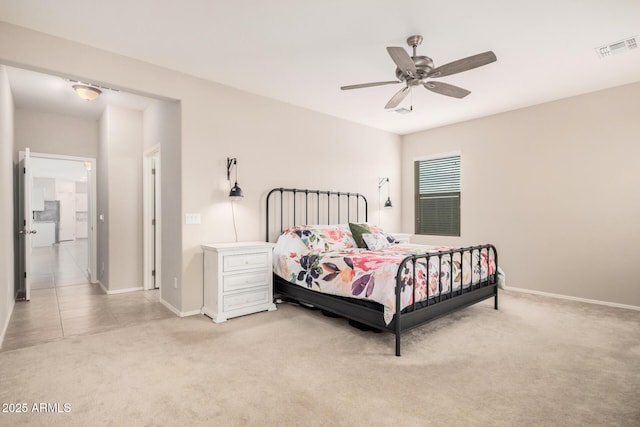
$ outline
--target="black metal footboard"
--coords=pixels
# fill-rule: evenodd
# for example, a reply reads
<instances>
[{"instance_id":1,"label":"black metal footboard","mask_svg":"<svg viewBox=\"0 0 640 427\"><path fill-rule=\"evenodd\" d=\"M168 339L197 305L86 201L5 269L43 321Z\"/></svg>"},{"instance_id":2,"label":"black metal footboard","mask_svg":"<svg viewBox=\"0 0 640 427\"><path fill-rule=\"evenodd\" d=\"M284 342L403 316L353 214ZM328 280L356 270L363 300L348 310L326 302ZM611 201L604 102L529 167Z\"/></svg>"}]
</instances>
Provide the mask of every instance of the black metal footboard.
<instances>
[{"instance_id":1,"label":"black metal footboard","mask_svg":"<svg viewBox=\"0 0 640 427\"><path fill-rule=\"evenodd\" d=\"M413 255L407 257L400 263L396 279L396 315L392 323L396 339L396 357L401 355L401 333L407 330L449 313L489 298L494 298L494 309L498 310L498 288L497 284L498 256L496 248L489 244ZM429 294L429 287L430 267L436 258L438 292L430 295L422 301L417 301L416 294L416 278L419 264L424 265L427 287L427 294ZM402 293L406 286L412 286L412 305L400 311ZM456 254L460 260L457 272L460 278L460 285L458 289L454 289L455 280L454 267L456 263ZM443 279L443 266L449 263L449 271L448 278ZM487 259L487 268L483 275L482 262L483 253ZM465 288L465 270L469 275L469 283ZM443 282L448 283L448 291L443 293ZM465 262L465 254L468 254L469 262ZM474 254L477 254L477 262L474 263Z\"/></svg>"}]
</instances>

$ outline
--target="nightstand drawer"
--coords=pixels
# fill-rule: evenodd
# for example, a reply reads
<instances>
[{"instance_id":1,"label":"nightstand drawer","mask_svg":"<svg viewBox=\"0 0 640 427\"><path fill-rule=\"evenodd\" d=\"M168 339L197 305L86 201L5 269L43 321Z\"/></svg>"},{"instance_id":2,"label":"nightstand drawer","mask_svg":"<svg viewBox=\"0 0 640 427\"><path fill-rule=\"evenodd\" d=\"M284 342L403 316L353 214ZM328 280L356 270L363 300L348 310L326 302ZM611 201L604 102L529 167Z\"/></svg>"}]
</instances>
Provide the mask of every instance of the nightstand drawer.
<instances>
[{"instance_id":1,"label":"nightstand drawer","mask_svg":"<svg viewBox=\"0 0 640 427\"><path fill-rule=\"evenodd\" d=\"M223 271L226 272L234 271L257 268L265 268L269 266L269 253L263 252L257 253L230 255L224 255L223 260Z\"/></svg>"},{"instance_id":2,"label":"nightstand drawer","mask_svg":"<svg viewBox=\"0 0 640 427\"><path fill-rule=\"evenodd\" d=\"M264 289L228 295L223 295L223 311L230 311L254 305L263 304L269 302L269 289L265 288Z\"/></svg>"},{"instance_id":3,"label":"nightstand drawer","mask_svg":"<svg viewBox=\"0 0 640 427\"><path fill-rule=\"evenodd\" d=\"M266 286L270 284L269 277L272 270L265 270L251 273L247 273L228 275L223 276L223 292L231 291L260 286Z\"/></svg>"}]
</instances>

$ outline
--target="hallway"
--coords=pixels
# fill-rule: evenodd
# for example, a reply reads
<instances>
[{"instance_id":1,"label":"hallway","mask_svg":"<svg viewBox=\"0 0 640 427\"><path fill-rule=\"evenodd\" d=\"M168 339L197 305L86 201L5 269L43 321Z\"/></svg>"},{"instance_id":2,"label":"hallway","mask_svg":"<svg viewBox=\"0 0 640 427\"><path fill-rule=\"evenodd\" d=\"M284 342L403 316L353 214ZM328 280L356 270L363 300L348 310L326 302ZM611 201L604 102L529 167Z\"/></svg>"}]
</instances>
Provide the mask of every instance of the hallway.
<instances>
[{"instance_id":1,"label":"hallway","mask_svg":"<svg viewBox=\"0 0 640 427\"><path fill-rule=\"evenodd\" d=\"M31 258L31 290L63 286L81 284L88 284L88 239L78 239L73 241L64 241L50 246L36 247L32 247Z\"/></svg>"},{"instance_id":2,"label":"hallway","mask_svg":"<svg viewBox=\"0 0 640 427\"><path fill-rule=\"evenodd\" d=\"M77 239L72 241L63 241L49 246L33 247L31 254L31 301L16 301L12 315L0 351L4 352L80 335L88 335L162 319L170 318L176 315L160 303L160 290L138 291L107 295L99 284L91 284L88 278L88 239Z\"/></svg>"},{"instance_id":3,"label":"hallway","mask_svg":"<svg viewBox=\"0 0 640 427\"><path fill-rule=\"evenodd\" d=\"M80 335L88 335L152 321L174 317L174 313L161 304L159 290L140 291L109 295L105 294L99 284L80 284L36 289L31 291L31 301L16 301L1 350L3 352Z\"/></svg>"}]
</instances>

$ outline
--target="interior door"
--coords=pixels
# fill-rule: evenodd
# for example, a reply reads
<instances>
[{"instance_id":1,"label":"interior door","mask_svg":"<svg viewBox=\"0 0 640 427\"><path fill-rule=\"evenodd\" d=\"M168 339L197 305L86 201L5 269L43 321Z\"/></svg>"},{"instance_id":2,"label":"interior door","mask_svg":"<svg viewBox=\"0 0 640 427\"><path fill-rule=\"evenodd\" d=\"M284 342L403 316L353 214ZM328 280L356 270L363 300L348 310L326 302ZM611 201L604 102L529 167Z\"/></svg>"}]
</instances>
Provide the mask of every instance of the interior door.
<instances>
[{"instance_id":1,"label":"interior door","mask_svg":"<svg viewBox=\"0 0 640 427\"><path fill-rule=\"evenodd\" d=\"M158 289L161 287L161 266L160 262L161 250L161 234L160 185L160 154L159 147L144 152L143 163L143 241L143 281L145 290Z\"/></svg>"},{"instance_id":2,"label":"interior door","mask_svg":"<svg viewBox=\"0 0 640 427\"><path fill-rule=\"evenodd\" d=\"M157 216L159 208L159 201L158 192L159 190L158 181L160 177L158 173L159 165L158 153L156 153L152 159L152 207L152 228L153 242L152 246L153 256L152 266L153 270L153 289L158 289L159 287L158 273L159 253L159 247L158 243L159 239L159 228L157 222Z\"/></svg>"},{"instance_id":3,"label":"interior door","mask_svg":"<svg viewBox=\"0 0 640 427\"><path fill-rule=\"evenodd\" d=\"M20 260L20 285L18 293L18 297L24 296L25 300L30 300L31 282L30 272L31 264L31 236L37 232L32 228L32 216L31 203L32 183L30 165L30 151L27 147L24 152L19 152L19 168L18 172L19 194L19 230L16 232L19 234Z\"/></svg>"}]
</instances>

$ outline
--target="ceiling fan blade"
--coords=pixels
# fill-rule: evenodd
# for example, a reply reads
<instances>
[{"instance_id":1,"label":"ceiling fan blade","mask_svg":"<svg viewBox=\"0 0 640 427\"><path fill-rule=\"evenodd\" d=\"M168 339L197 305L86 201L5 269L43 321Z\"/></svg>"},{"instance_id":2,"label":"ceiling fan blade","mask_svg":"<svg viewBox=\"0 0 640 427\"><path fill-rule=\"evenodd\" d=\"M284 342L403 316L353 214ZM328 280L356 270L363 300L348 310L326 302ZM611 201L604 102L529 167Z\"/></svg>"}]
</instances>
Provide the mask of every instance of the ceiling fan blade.
<instances>
[{"instance_id":1,"label":"ceiling fan blade","mask_svg":"<svg viewBox=\"0 0 640 427\"><path fill-rule=\"evenodd\" d=\"M471 93L471 92L465 89L456 86L441 82L433 81L435 82L428 82L424 84L425 88L431 91L439 94L448 96L456 98L463 98Z\"/></svg>"},{"instance_id":2,"label":"ceiling fan blade","mask_svg":"<svg viewBox=\"0 0 640 427\"><path fill-rule=\"evenodd\" d=\"M403 47L386 47L387 51L397 66L402 72L410 74L412 76L416 76L417 72L415 64L412 59Z\"/></svg>"},{"instance_id":3,"label":"ceiling fan blade","mask_svg":"<svg viewBox=\"0 0 640 427\"><path fill-rule=\"evenodd\" d=\"M434 69L428 73L428 76L433 78L442 77L470 70L496 61L497 59L496 55L491 51L486 52L471 56L443 65Z\"/></svg>"},{"instance_id":4,"label":"ceiling fan blade","mask_svg":"<svg viewBox=\"0 0 640 427\"><path fill-rule=\"evenodd\" d=\"M385 109L388 109L395 108L406 96L409 93L410 89L408 86L406 86L403 88L394 95L385 106Z\"/></svg>"},{"instance_id":5,"label":"ceiling fan blade","mask_svg":"<svg viewBox=\"0 0 640 427\"><path fill-rule=\"evenodd\" d=\"M359 84L344 86L341 87L341 90L346 90L362 88L385 85L401 83L402 82L396 80L394 81L390 81L378 82Z\"/></svg>"}]
</instances>

